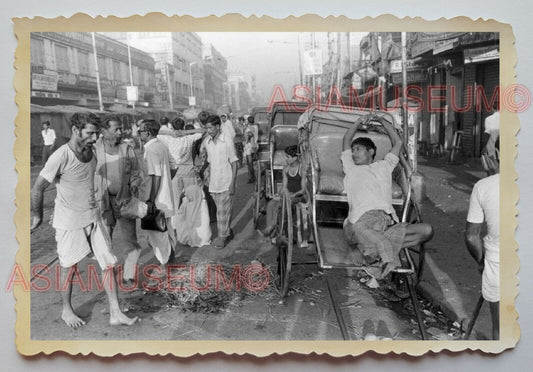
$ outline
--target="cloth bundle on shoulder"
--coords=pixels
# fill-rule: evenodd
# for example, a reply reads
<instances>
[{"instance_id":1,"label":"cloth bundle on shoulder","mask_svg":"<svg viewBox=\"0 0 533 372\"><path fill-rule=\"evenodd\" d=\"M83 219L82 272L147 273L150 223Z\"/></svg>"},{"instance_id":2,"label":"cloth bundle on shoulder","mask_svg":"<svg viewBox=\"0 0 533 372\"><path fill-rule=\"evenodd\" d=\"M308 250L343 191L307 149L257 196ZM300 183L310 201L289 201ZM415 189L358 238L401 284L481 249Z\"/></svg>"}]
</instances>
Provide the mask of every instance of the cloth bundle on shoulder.
<instances>
[{"instance_id":1,"label":"cloth bundle on shoulder","mask_svg":"<svg viewBox=\"0 0 533 372\"><path fill-rule=\"evenodd\" d=\"M210 218L207 204L201 187L197 185L190 185L185 188L185 196L176 214L173 219L173 224L176 231L177 240L181 243L194 247L199 247L210 244L211 238Z\"/></svg>"}]
</instances>

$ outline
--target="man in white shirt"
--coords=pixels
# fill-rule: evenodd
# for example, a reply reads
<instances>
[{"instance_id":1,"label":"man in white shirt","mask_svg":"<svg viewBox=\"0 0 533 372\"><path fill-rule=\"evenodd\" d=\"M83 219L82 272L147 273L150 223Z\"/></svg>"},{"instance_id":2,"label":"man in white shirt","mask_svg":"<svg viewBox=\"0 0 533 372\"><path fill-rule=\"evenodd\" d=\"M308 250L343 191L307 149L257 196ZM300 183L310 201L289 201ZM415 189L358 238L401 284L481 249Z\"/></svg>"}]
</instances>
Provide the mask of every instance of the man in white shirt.
<instances>
[{"instance_id":1,"label":"man in white shirt","mask_svg":"<svg viewBox=\"0 0 533 372\"><path fill-rule=\"evenodd\" d=\"M343 138L343 151L340 157L345 175L344 182L344 188L348 197L349 213L344 223L344 232L349 242L356 245L369 263L380 262L383 268L382 278L394 268L400 266L399 253L401 248L415 246L430 240L433 235L432 225L422 223L416 224L400 223L392 205L392 173L399 160L399 154L402 148L402 142L397 132L385 118L379 116L372 119L380 122L389 135L393 146L383 160L373 162L376 154L376 146L370 138L364 137L354 138L359 126L371 118L362 116L348 129Z\"/></svg>"},{"instance_id":2,"label":"man in white shirt","mask_svg":"<svg viewBox=\"0 0 533 372\"><path fill-rule=\"evenodd\" d=\"M221 114L223 115L220 115L221 124L220 126L220 130L224 135L226 139L231 139L232 142L234 142L235 135L235 131L232 123L230 119L229 121L226 114Z\"/></svg>"},{"instance_id":3,"label":"man in white shirt","mask_svg":"<svg viewBox=\"0 0 533 372\"><path fill-rule=\"evenodd\" d=\"M43 167L51 154L52 154L56 139L56 135L54 129L50 128L50 121L46 121L41 124L43 129L41 133L43 139L42 162Z\"/></svg>"},{"instance_id":4,"label":"man in white shirt","mask_svg":"<svg viewBox=\"0 0 533 372\"><path fill-rule=\"evenodd\" d=\"M177 167L169 152L168 148L157 138L161 126L154 120L144 120L141 124L138 132L141 140L144 144L143 165L143 172L146 177L143 187L143 192L144 199L149 206L149 210L156 208L164 213L166 220L166 225L171 227L171 218L176 213L174 195L171 178L176 174ZM161 264L161 269L158 274L164 276L167 263L174 245L176 241L173 228L167 228L167 231L163 232L151 230L145 230L147 237L148 243L152 248L156 257Z\"/></svg>"},{"instance_id":5,"label":"man in white shirt","mask_svg":"<svg viewBox=\"0 0 533 372\"><path fill-rule=\"evenodd\" d=\"M496 163L500 164L497 160L498 157L497 150L495 146L496 141L499 137L500 127L500 113L498 110L498 102L496 102L493 108L494 112L485 119L484 123L485 129L482 138L482 157L484 161L484 165L489 176L496 173Z\"/></svg>"},{"instance_id":6,"label":"man in white shirt","mask_svg":"<svg viewBox=\"0 0 533 372\"><path fill-rule=\"evenodd\" d=\"M210 166L209 191L215 202L217 210L217 217L218 237L213 241L215 248L219 249L224 248L231 239L233 234L230 228L233 199L235 192L235 185L237 174L237 163L238 159L236 155L234 145L232 140L227 138L221 131L221 118L215 115L211 115L207 120L206 127L208 136L202 145L204 146L207 154L207 161L204 165L200 173L203 174L208 162Z\"/></svg>"},{"instance_id":7,"label":"man in white shirt","mask_svg":"<svg viewBox=\"0 0 533 372\"><path fill-rule=\"evenodd\" d=\"M60 284L65 287L61 292L63 306L61 317L68 326L75 328L84 325L85 321L74 312L71 302L72 281L77 263L88 255L93 253L103 272L102 276L110 307L110 325L132 325L138 318L128 318L119 308L115 266L118 260L112 252L111 240L103 223L95 198L94 181L96 162L92 147L96 141L99 130L99 117L76 114L72 117L72 134L69 142L53 153L40 173L31 191L32 232L42 223L44 191L52 182L56 182L56 194L53 223L56 233L57 249L60 267Z\"/></svg>"},{"instance_id":8,"label":"man in white shirt","mask_svg":"<svg viewBox=\"0 0 533 372\"><path fill-rule=\"evenodd\" d=\"M499 273L500 251L499 229L500 225L500 185L499 164L498 161L492 170L495 174L478 181L474 186L470 199L465 236L465 240L468 250L477 263L479 269L482 273L482 296L489 304L492 323L492 338L495 340L499 339L499 311L500 289ZM483 224L486 224L486 235L482 238ZM497 139L496 148L499 148Z\"/></svg>"}]
</instances>

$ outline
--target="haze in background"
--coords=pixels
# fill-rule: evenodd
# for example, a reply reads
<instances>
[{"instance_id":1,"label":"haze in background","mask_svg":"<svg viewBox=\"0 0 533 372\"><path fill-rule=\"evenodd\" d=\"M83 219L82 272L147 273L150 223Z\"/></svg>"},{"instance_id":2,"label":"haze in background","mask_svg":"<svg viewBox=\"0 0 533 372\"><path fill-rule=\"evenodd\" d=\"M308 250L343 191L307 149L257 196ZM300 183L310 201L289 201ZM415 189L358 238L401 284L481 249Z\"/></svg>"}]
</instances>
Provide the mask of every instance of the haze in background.
<instances>
[{"instance_id":1,"label":"haze in background","mask_svg":"<svg viewBox=\"0 0 533 372\"><path fill-rule=\"evenodd\" d=\"M210 43L228 60L228 76L232 73L243 73L249 76L255 73L258 90L267 104L274 85L281 84L289 99L293 85L299 84L298 45L298 32L287 33L235 32L198 32L204 44ZM303 53L305 41L309 42L309 33L300 33L301 54Z\"/></svg>"}]
</instances>

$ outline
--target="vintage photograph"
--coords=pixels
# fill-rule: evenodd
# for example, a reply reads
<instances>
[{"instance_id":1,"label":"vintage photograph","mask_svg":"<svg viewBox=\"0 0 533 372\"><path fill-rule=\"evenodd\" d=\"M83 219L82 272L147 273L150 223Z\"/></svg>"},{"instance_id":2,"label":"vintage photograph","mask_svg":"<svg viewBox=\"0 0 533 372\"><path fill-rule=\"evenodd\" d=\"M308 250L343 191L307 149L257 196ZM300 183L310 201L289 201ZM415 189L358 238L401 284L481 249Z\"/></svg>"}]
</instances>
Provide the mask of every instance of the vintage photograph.
<instances>
[{"instance_id":1,"label":"vintage photograph","mask_svg":"<svg viewBox=\"0 0 533 372\"><path fill-rule=\"evenodd\" d=\"M437 341L463 348L478 341L500 342L500 330L515 324L501 319L500 229L503 204L514 209L509 199L501 200L500 145L512 138L500 137L500 112L517 112L503 79L501 26L491 32L455 31L426 32L396 32L381 30L335 32L107 31L40 31L33 28L29 33L27 133L29 146L28 169L29 272L27 342L68 341L180 341L378 341Z\"/></svg>"}]
</instances>

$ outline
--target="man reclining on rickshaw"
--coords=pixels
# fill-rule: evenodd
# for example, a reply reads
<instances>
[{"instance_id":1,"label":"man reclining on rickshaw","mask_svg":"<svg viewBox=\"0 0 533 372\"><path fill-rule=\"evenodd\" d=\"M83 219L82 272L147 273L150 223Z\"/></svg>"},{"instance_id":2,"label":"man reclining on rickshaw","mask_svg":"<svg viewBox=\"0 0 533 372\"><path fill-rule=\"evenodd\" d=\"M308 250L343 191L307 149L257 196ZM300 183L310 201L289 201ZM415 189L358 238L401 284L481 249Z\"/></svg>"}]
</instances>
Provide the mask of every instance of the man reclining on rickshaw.
<instances>
[{"instance_id":1,"label":"man reclining on rickshaw","mask_svg":"<svg viewBox=\"0 0 533 372\"><path fill-rule=\"evenodd\" d=\"M401 249L416 246L430 240L433 235L432 225L422 223L412 224L400 223L392 204L392 173L399 161L399 155L403 145L398 133L386 119L380 116L372 116L368 115L359 118L343 137L343 150L341 157L344 174L344 188L347 195L349 207L349 213L344 223L344 233L350 244L356 244L366 260L368 264L378 263L382 266L381 278L385 277L390 271L401 265L399 254ZM376 146L370 138L364 137L353 138L361 124L369 122L371 120L380 122L391 139L392 147L382 160L374 162L374 158L376 154Z\"/></svg>"}]
</instances>

